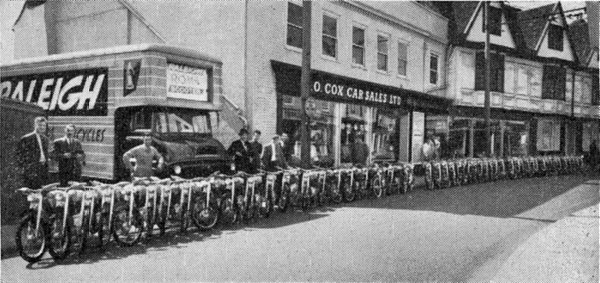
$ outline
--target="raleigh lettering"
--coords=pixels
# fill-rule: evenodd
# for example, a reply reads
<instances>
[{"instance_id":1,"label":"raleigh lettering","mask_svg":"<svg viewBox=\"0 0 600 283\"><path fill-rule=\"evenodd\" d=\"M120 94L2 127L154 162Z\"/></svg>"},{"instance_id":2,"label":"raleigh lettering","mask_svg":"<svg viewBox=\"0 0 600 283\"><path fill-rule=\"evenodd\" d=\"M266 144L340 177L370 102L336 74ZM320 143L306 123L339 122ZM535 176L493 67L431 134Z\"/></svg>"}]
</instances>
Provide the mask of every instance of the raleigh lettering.
<instances>
[{"instance_id":1,"label":"raleigh lettering","mask_svg":"<svg viewBox=\"0 0 600 283\"><path fill-rule=\"evenodd\" d=\"M400 105L402 101L400 96L369 90L365 90L340 84L328 83L323 83L319 81L314 81L313 86L313 92L317 94L324 94L329 96L333 96L349 100L354 100L370 102L379 104Z\"/></svg>"},{"instance_id":2,"label":"raleigh lettering","mask_svg":"<svg viewBox=\"0 0 600 283\"><path fill-rule=\"evenodd\" d=\"M9 77L2 77L1 87L2 91L1 96L37 104L52 115L106 115L107 90L108 90L107 76L108 70L104 68L102 69L92 69L29 75Z\"/></svg>"}]
</instances>

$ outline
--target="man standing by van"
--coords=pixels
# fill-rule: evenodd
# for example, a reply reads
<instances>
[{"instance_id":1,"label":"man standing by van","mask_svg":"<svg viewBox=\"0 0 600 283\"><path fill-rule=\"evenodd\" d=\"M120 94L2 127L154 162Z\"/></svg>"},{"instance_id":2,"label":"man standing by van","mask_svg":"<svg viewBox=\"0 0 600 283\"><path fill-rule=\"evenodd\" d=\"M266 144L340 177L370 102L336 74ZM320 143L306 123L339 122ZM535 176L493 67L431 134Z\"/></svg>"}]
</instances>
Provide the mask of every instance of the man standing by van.
<instances>
[{"instance_id":1,"label":"man standing by van","mask_svg":"<svg viewBox=\"0 0 600 283\"><path fill-rule=\"evenodd\" d=\"M81 177L81 173L82 167L85 163L85 155L80 142L78 139L74 138L75 128L73 124L70 124L65 127L65 137L54 140L54 148L53 153L54 159L58 161L58 173L60 184L60 186L68 186L68 181L79 181Z\"/></svg>"},{"instance_id":2,"label":"man standing by van","mask_svg":"<svg viewBox=\"0 0 600 283\"><path fill-rule=\"evenodd\" d=\"M17 148L17 156L19 167L20 167L23 179L23 185L31 189L38 189L48 181L48 167L47 163L48 159L48 152L49 140L45 135L47 127L47 122L46 118L39 116L34 119L34 131L20 138Z\"/></svg>"},{"instance_id":3,"label":"man standing by van","mask_svg":"<svg viewBox=\"0 0 600 283\"><path fill-rule=\"evenodd\" d=\"M143 144L134 147L128 151L123 155L123 160L125 167L129 169L130 172L132 172L132 177L150 177L154 175L152 166L153 160L158 160L158 170L162 170L164 164L164 160L162 155L158 152L156 148L152 146L152 140L151 135L148 133L143 136ZM135 166L132 166L131 161L132 158L135 159Z\"/></svg>"},{"instance_id":4,"label":"man standing by van","mask_svg":"<svg viewBox=\"0 0 600 283\"><path fill-rule=\"evenodd\" d=\"M251 172L252 167L251 163L251 159L253 155L253 151L251 145L248 141L249 132L243 128L239 132L240 140L233 141L228 149L228 153L233 159L235 166L235 171L243 171L247 173Z\"/></svg>"}]
</instances>

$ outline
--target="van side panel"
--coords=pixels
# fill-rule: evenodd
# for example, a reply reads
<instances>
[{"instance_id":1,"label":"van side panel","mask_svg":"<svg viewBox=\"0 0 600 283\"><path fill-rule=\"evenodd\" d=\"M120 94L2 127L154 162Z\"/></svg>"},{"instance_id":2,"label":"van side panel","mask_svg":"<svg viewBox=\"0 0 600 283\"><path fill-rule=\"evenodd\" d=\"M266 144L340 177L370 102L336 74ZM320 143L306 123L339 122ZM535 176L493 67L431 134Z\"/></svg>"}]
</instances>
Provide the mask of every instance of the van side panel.
<instances>
[{"instance_id":1,"label":"van side panel","mask_svg":"<svg viewBox=\"0 0 600 283\"><path fill-rule=\"evenodd\" d=\"M75 137L81 141L83 149L86 155L86 164L83 168L82 175L86 177L113 180L114 170L114 116L50 116L48 123L48 135L51 141L64 137L64 129L66 125L72 124L76 127ZM50 167L50 172L57 172L57 166L56 162L51 162Z\"/></svg>"}]
</instances>

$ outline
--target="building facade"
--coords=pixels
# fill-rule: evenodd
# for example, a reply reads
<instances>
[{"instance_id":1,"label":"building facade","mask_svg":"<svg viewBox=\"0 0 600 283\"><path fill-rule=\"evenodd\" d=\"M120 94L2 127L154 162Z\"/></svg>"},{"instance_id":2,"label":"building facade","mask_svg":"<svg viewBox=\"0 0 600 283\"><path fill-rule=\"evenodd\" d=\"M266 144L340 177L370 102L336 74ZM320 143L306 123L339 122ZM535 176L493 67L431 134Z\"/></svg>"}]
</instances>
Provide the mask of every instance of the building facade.
<instances>
[{"instance_id":1,"label":"building facade","mask_svg":"<svg viewBox=\"0 0 600 283\"><path fill-rule=\"evenodd\" d=\"M257 129L263 132L265 143L276 133L287 133L294 141L298 140L300 113L299 88L301 57L302 1L213 1L189 2L116 0L108 2L77 2L61 1L33 2L26 4L14 27L17 59L106 47L145 43L162 43L190 48L220 59L223 63L222 74L222 96L213 100L223 109L222 117L232 129L223 138L226 144L235 138L233 134L242 120L252 130ZM448 30L448 19L440 13L435 5L417 2L337 1L312 1L311 39L312 57L312 96L307 111L310 115L310 128L314 161L327 166L352 161L351 143L364 138L371 152L371 159L418 162L425 133L425 117L436 114L447 114L451 101L445 97Z\"/></svg>"},{"instance_id":2,"label":"building facade","mask_svg":"<svg viewBox=\"0 0 600 283\"><path fill-rule=\"evenodd\" d=\"M588 151L591 143L598 140L599 132L600 108L598 104L598 51L589 47L586 21L582 20L568 24L560 2L528 10L521 10L499 2L492 2L489 9L490 19L491 66L490 89L492 139L490 151L496 156L509 156L547 154L578 154ZM443 151L445 156L480 156L486 151L485 144L484 104L485 74L484 48L485 34L483 23L484 2L459 2L436 3L450 20L450 43L448 59L448 97L455 101L449 115L432 115L427 117L427 130L443 137Z\"/></svg>"}]
</instances>

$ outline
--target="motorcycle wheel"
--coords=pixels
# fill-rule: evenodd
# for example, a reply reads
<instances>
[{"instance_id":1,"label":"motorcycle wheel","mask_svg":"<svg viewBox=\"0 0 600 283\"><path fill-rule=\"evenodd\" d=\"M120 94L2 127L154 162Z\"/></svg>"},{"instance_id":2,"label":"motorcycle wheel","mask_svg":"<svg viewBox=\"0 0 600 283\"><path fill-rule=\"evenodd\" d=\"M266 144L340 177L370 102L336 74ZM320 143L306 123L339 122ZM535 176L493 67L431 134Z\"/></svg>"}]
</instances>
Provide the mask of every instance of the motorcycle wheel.
<instances>
[{"instance_id":1,"label":"motorcycle wheel","mask_svg":"<svg viewBox=\"0 0 600 283\"><path fill-rule=\"evenodd\" d=\"M231 199L231 196L225 195L227 196L224 196L220 204L220 223L223 224L232 224L236 222L238 213L236 210L235 206Z\"/></svg>"},{"instance_id":2,"label":"motorcycle wheel","mask_svg":"<svg viewBox=\"0 0 600 283\"><path fill-rule=\"evenodd\" d=\"M280 211L282 212L286 212L289 207L289 198L290 190L289 185L286 184L281 192L281 194L278 201L278 206Z\"/></svg>"},{"instance_id":3,"label":"motorcycle wheel","mask_svg":"<svg viewBox=\"0 0 600 283\"><path fill-rule=\"evenodd\" d=\"M334 189L332 187L331 192L331 201L336 204L340 204L342 202L343 198L343 197L338 187Z\"/></svg>"},{"instance_id":4,"label":"motorcycle wheel","mask_svg":"<svg viewBox=\"0 0 600 283\"><path fill-rule=\"evenodd\" d=\"M210 203L207 205L205 200L202 200L195 203L192 209L192 219L195 225L197 226L199 230L203 231L207 231L211 229L215 226L219 219L219 209L218 204L214 203Z\"/></svg>"},{"instance_id":5,"label":"motorcycle wheel","mask_svg":"<svg viewBox=\"0 0 600 283\"><path fill-rule=\"evenodd\" d=\"M384 193L383 187L381 184L381 180L380 182L379 178L374 178L371 183L371 187L374 194L377 198L379 198L383 197Z\"/></svg>"},{"instance_id":6,"label":"motorcycle wheel","mask_svg":"<svg viewBox=\"0 0 600 283\"><path fill-rule=\"evenodd\" d=\"M108 212L104 212L102 213L101 213L98 225L99 229L98 233L99 241L99 246L102 247L106 246L110 241L110 237L111 233L109 226L109 216Z\"/></svg>"},{"instance_id":7,"label":"motorcycle wheel","mask_svg":"<svg viewBox=\"0 0 600 283\"><path fill-rule=\"evenodd\" d=\"M36 219L33 214L29 214L22 218L19 224L15 239L17 249L21 257L28 262L33 263L38 262L42 257L48 248L47 243L48 238L43 224L36 235L35 231Z\"/></svg>"},{"instance_id":8,"label":"motorcycle wheel","mask_svg":"<svg viewBox=\"0 0 600 283\"><path fill-rule=\"evenodd\" d=\"M68 221L65 226L65 230L62 232L63 220L63 212L55 213L51 218L50 229L49 241L49 245L48 252L56 262L64 259L68 256L70 250L71 240L71 226Z\"/></svg>"},{"instance_id":9,"label":"motorcycle wheel","mask_svg":"<svg viewBox=\"0 0 600 283\"><path fill-rule=\"evenodd\" d=\"M113 237L116 242L121 246L128 247L132 246L136 244L140 241L143 230L143 220L141 215L138 210L134 208L133 210L132 219L128 225L127 220L129 211L129 207L121 207L115 211L114 215L113 224Z\"/></svg>"},{"instance_id":10,"label":"motorcycle wheel","mask_svg":"<svg viewBox=\"0 0 600 283\"><path fill-rule=\"evenodd\" d=\"M273 209L273 205L272 201L270 197L266 197L268 198L262 198L262 200L260 204L259 205L259 216L266 218L270 218L269 217Z\"/></svg>"},{"instance_id":11,"label":"motorcycle wheel","mask_svg":"<svg viewBox=\"0 0 600 283\"><path fill-rule=\"evenodd\" d=\"M356 182L353 184L351 184L347 181L344 186L344 192L343 197L346 202L351 202L355 200L356 196L354 189L355 184L357 184Z\"/></svg>"}]
</instances>

